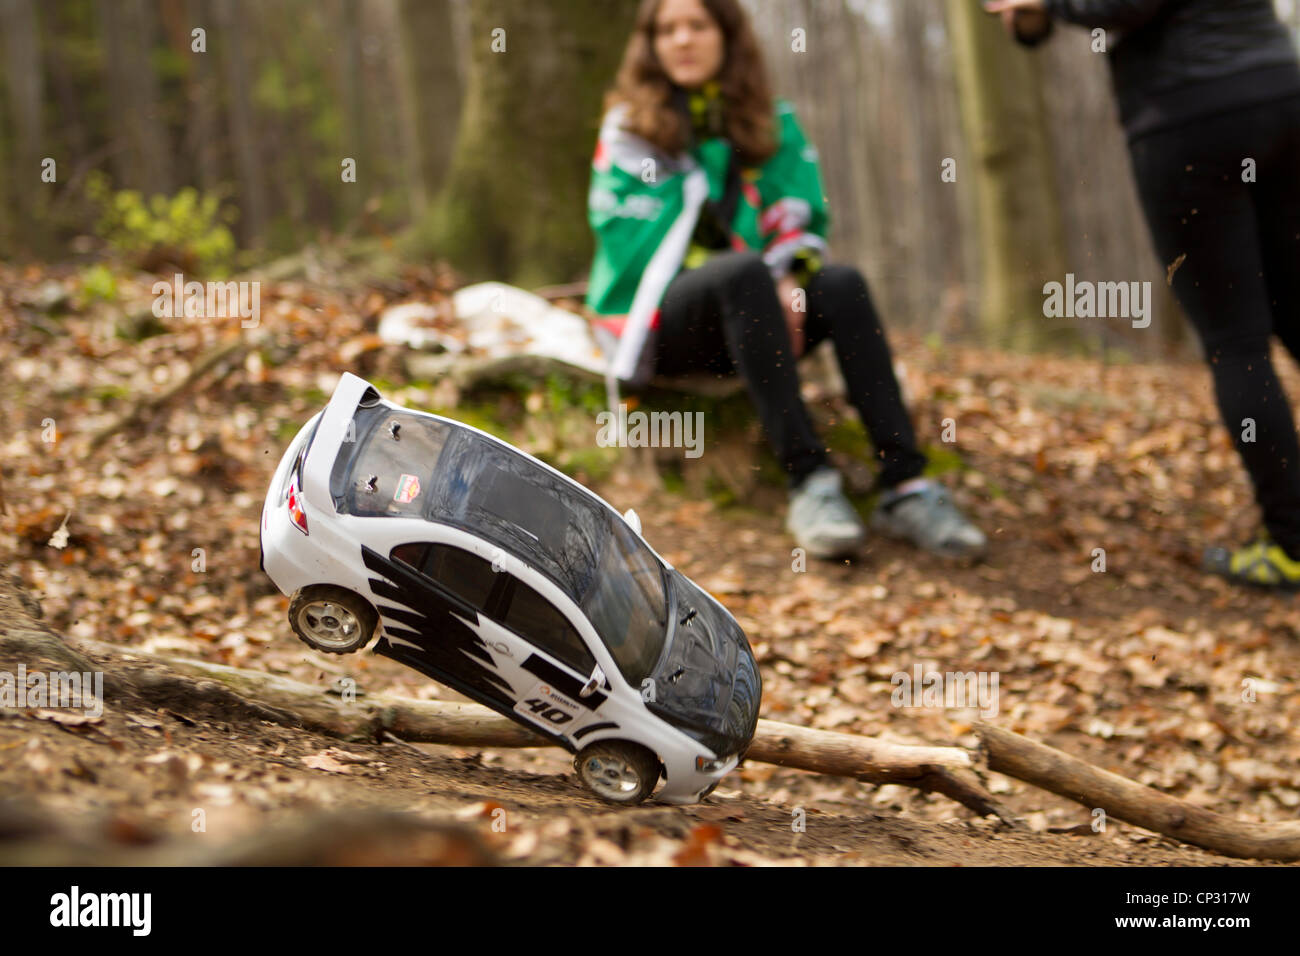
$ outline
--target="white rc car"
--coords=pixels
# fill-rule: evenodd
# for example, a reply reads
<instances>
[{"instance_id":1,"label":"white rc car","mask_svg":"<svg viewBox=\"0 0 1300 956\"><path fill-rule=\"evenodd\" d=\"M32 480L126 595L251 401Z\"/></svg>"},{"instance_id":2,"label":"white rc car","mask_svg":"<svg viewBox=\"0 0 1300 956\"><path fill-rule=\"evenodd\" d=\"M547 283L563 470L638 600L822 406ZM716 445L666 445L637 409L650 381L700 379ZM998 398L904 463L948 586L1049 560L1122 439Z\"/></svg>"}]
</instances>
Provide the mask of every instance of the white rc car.
<instances>
[{"instance_id":1,"label":"white rc car","mask_svg":"<svg viewBox=\"0 0 1300 956\"><path fill-rule=\"evenodd\" d=\"M364 380L345 372L326 408L303 426L279 463L265 502L261 525L262 568L290 600L289 625L306 644L327 654L359 652L378 634L373 652L394 659L544 735L574 753L578 777L598 796L624 805L641 802L665 779L656 799L674 804L699 801L739 762L755 732L761 692L759 672L743 630L721 605L662 559L643 539L635 512L621 515L600 497L544 463L477 429L449 419L392 405Z\"/></svg>"}]
</instances>

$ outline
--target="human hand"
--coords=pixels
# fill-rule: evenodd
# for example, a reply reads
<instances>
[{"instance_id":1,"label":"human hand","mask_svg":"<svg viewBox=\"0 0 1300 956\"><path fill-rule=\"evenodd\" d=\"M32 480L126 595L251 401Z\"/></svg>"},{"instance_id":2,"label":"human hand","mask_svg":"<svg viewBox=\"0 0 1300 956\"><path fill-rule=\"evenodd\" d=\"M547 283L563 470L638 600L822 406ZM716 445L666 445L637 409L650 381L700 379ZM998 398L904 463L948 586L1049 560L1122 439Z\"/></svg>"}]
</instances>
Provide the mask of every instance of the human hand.
<instances>
[{"instance_id":1,"label":"human hand","mask_svg":"<svg viewBox=\"0 0 1300 956\"><path fill-rule=\"evenodd\" d=\"M1001 14L1007 11L1037 11L1045 14L1045 0L984 0L984 9L991 14Z\"/></svg>"},{"instance_id":2,"label":"human hand","mask_svg":"<svg viewBox=\"0 0 1300 956\"><path fill-rule=\"evenodd\" d=\"M787 275L777 281L777 292L783 308L794 357L799 358L803 353L805 341L804 320L806 313L794 309L795 293L800 287L796 277Z\"/></svg>"},{"instance_id":3,"label":"human hand","mask_svg":"<svg viewBox=\"0 0 1300 956\"><path fill-rule=\"evenodd\" d=\"M1012 38L1034 37L1044 33L1050 25L1050 19L1043 5L1043 0L985 0L984 7L987 12L1000 16L1003 28Z\"/></svg>"}]
</instances>

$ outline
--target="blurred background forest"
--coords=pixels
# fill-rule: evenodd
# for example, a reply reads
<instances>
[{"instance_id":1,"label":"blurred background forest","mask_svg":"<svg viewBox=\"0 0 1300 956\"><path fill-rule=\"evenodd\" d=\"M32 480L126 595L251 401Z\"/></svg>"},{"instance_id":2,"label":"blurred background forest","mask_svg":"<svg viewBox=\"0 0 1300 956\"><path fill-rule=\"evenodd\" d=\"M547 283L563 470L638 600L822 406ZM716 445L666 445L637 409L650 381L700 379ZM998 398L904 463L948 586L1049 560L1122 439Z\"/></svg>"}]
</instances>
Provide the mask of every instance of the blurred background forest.
<instances>
[{"instance_id":1,"label":"blurred background forest","mask_svg":"<svg viewBox=\"0 0 1300 956\"><path fill-rule=\"evenodd\" d=\"M581 281L591 253L584 199L602 94L610 82L631 25L636 0L0 0L0 257L34 260L228 276L323 243L383 251L411 260L447 260L465 280L495 278L530 287ZM1104 62L1085 31L1060 29L1047 47L1032 53L1013 47L974 0L749 0L777 94L792 99L823 161L832 213L834 256L863 268L892 327L995 344L1114 350L1145 356L1187 346L1180 321L1136 331L1118 323L1043 324L1041 284L1071 271L1081 278L1152 282L1166 296L1137 206ZM1300 32L1300 3L1277 0L1279 14ZM944 160L955 159L956 183L940 181ZM1167 297L1156 315L1173 315Z\"/></svg>"}]
</instances>

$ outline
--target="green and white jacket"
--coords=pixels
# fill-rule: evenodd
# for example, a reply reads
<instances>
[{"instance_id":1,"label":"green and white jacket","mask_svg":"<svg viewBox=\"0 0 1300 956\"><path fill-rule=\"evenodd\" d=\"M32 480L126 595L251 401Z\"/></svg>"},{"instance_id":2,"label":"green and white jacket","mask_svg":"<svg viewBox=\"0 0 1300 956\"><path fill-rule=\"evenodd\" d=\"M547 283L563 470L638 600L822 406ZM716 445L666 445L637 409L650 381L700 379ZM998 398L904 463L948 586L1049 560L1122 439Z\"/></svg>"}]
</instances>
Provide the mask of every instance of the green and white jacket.
<instances>
[{"instance_id":1,"label":"green and white jacket","mask_svg":"<svg viewBox=\"0 0 1300 956\"><path fill-rule=\"evenodd\" d=\"M647 378L643 353L650 330L657 327L659 305L669 284L686 262L698 216L706 199L721 200L732 146L723 138L704 139L679 156L668 155L644 139L621 128L625 108L614 107L604 117L594 156L589 196L589 220L596 237L596 252L590 275L586 304L597 314L627 318L601 321L600 325L617 337L610 372L618 379L639 384ZM829 222L817 152L806 139L787 100L776 101L778 150L760 166L741 170L741 195L731 225L733 247L761 252L775 280L787 274L797 253L824 256Z\"/></svg>"}]
</instances>

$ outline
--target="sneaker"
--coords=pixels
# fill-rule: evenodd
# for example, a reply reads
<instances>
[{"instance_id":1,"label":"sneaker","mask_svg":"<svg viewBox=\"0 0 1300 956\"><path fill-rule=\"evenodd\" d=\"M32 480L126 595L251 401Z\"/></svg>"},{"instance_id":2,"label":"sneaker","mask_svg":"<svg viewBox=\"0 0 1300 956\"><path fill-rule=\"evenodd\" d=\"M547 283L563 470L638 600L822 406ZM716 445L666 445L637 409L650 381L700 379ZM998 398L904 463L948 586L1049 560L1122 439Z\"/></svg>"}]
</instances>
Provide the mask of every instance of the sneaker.
<instances>
[{"instance_id":1,"label":"sneaker","mask_svg":"<svg viewBox=\"0 0 1300 956\"><path fill-rule=\"evenodd\" d=\"M1206 571L1220 575L1236 582L1268 588L1287 589L1300 589L1300 561L1291 559L1281 547L1271 541L1266 535L1235 551L1220 547L1208 548L1205 553L1203 564Z\"/></svg>"},{"instance_id":2,"label":"sneaker","mask_svg":"<svg viewBox=\"0 0 1300 956\"><path fill-rule=\"evenodd\" d=\"M924 479L916 483L907 482L883 495L871 518L871 529L886 536L909 541L923 549L945 557L972 558L983 556L987 547L987 538L952 503L946 489L932 480Z\"/></svg>"},{"instance_id":3,"label":"sneaker","mask_svg":"<svg viewBox=\"0 0 1300 956\"><path fill-rule=\"evenodd\" d=\"M866 531L856 511L841 491L841 476L835 469L824 466L815 471L791 492L786 526L798 544L814 557L830 559L846 557L854 553L865 541Z\"/></svg>"}]
</instances>

